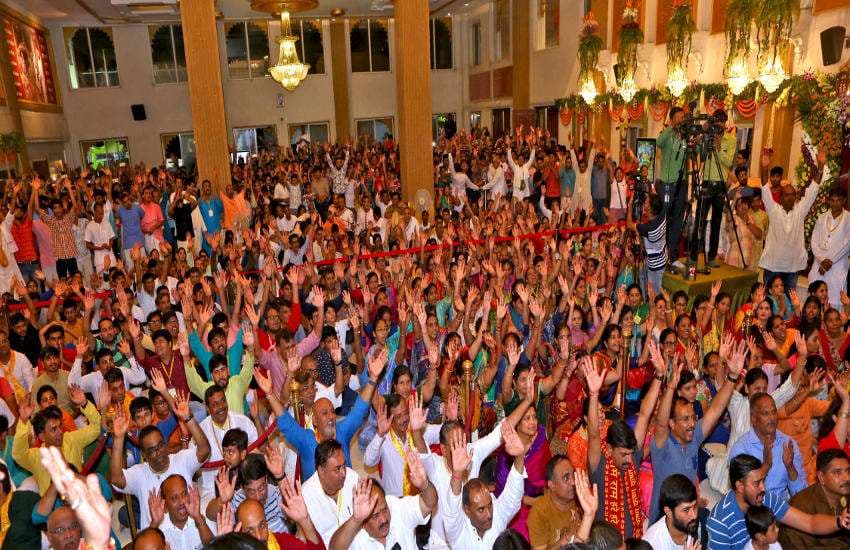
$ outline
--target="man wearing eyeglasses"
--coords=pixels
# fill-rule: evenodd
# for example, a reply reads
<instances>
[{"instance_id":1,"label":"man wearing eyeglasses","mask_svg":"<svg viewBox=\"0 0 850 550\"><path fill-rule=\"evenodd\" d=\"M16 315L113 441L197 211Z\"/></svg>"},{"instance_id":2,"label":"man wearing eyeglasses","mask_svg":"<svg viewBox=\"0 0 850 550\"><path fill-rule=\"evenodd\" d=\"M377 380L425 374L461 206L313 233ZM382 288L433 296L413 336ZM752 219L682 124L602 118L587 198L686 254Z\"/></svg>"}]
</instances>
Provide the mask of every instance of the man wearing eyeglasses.
<instances>
[{"instance_id":1,"label":"man wearing eyeglasses","mask_svg":"<svg viewBox=\"0 0 850 550\"><path fill-rule=\"evenodd\" d=\"M75 550L79 548L82 535L82 531L81 526L70 507L64 506L55 510L48 518L47 533L47 537L50 550Z\"/></svg>"},{"instance_id":2,"label":"man wearing eyeglasses","mask_svg":"<svg viewBox=\"0 0 850 550\"><path fill-rule=\"evenodd\" d=\"M191 485L193 477L210 455L210 445L204 433L188 408L187 396L178 394L174 407L176 414L186 425L190 432L195 445L172 455L168 455L167 444L160 430L155 426L148 426L140 431L138 439L143 462L127 469L123 468L123 446L129 423L128 418L119 411L113 422L114 439L112 453L110 459L110 477L115 489L134 496L139 500L141 513L139 529L144 529L152 522L148 502L151 491L158 490L164 480L174 474L179 474Z\"/></svg>"}]
</instances>

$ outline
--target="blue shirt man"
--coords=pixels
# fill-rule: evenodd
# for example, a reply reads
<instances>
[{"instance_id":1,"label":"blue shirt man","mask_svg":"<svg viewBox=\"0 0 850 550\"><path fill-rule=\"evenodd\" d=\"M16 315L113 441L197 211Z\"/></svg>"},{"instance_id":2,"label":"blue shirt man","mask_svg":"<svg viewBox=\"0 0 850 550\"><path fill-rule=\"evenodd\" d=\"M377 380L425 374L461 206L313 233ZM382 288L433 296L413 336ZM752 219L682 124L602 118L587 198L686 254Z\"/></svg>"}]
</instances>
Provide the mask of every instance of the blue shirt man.
<instances>
[{"instance_id":1,"label":"blue shirt man","mask_svg":"<svg viewBox=\"0 0 850 550\"><path fill-rule=\"evenodd\" d=\"M198 203L198 207L206 227L206 233L211 234L216 233L221 230L221 221L224 211L223 204L220 198L212 195L211 183L208 180L204 180L201 185L201 197ZM204 237L202 244L204 250L211 254L212 248Z\"/></svg>"},{"instance_id":2,"label":"blue shirt man","mask_svg":"<svg viewBox=\"0 0 850 550\"><path fill-rule=\"evenodd\" d=\"M144 211L137 203L132 203L128 193L122 199L122 203L116 211L116 213L121 222L122 249L127 250L132 248L137 245L144 247L143 235L141 227L141 222L144 216Z\"/></svg>"},{"instance_id":3,"label":"blue shirt man","mask_svg":"<svg viewBox=\"0 0 850 550\"><path fill-rule=\"evenodd\" d=\"M801 454L796 442L792 438L777 430L772 442L771 452L773 456L773 463L765 479L765 488L787 499L807 487L806 474L803 467ZM730 460L736 456L746 454L759 457L764 456L764 445L752 427L732 447L729 453ZM792 460L786 464L784 460L784 451L787 444L793 446Z\"/></svg>"}]
</instances>

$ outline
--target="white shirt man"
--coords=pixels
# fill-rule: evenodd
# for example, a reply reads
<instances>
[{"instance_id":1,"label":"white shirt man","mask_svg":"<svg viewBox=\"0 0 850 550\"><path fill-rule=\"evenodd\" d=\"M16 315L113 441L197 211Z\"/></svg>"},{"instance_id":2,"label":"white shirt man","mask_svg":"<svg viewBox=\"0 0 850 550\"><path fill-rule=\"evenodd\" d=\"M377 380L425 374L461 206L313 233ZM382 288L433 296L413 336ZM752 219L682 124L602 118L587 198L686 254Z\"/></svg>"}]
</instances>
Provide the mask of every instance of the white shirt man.
<instances>
[{"instance_id":1,"label":"white shirt man","mask_svg":"<svg viewBox=\"0 0 850 550\"><path fill-rule=\"evenodd\" d=\"M84 392L97 396L104 380L103 374L96 369L92 372L85 375L81 375L81 370L82 358L78 355L73 364L71 370L68 375L68 381L69 385L77 385L81 387ZM118 368L123 376L125 388L142 385L147 381L147 377L144 371L137 363L133 356L128 357L129 368Z\"/></svg>"},{"instance_id":2,"label":"white shirt man","mask_svg":"<svg viewBox=\"0 0 850 550\"><path fill-rule=\"evenodd\" d=\"M804 241L804 220L817 197L820 187L818 182L812 181L806 190L804 196L789 210L774 201L772 194L768 188L762 188L762 198L769 220L769 224L765 244L759 264L760 268L773 272L785 273L801 271L806 267L807 257ZM783 189L781 193L790 192Z\"/></svg>"},{"instance_id":3,"label":"white shirt man","mask_svg":"<svg viewBox=\"0 0 850 550\"><path fill-rule=\"evenodd\" d=\"M840 307L840 293L845 287L848 270L848 254L850 254L850 215L844 207L844 198L839 190L835 194L831 191L828 198L829 210L820 215L815 224L811 238L811 244L814 260L808 276L809 282L818 281L825 281L828 287L830 304L835 307Z\"/></svg>"},{"instance_id":4,"label":"white shirt man","mask_svg":"<svg viewBox=\"0 0 850 550\"><path fill-rule=\"evenodd\" d=\"M317 531L321 536L326 548L330 548L330 539L339 526L350 518L353 512L353 492L359 480L359 475L350 468L346 468L346 477L342 488L335 497L328 496L324 490L321 483L318 470L302 485L302 495L306 504L310 517Z\"/></svg>"},{"instance_id":5,"label":"white shirt man","mask_svg":"<svg viewBox=\"0 0 850 550\"><path fill-rule=\"evenodd\" d=\"M210 444L210 454L209 461L218 461L223 459L222 448L222 443L224 436L230 429L238 428L244 431L248 436L249 445L258 439L257 428L247 416L230 411L226 422L221 426L216 425L211 416L207 416L199 424ZM208 469L201 472L201 499L202 509L205 509L205 504L215 497L215 480L218 470L214 469Z\"/></svg>"},{"instance_id":6,"label":"white shirt man","mask_svg":"<svg viewBox=\"0 0 850 550\"><path fill-rule=\"evenodd\" d=\"M396 447L396 441L405 453L409 447L410 439L407 435L399 437L391 427L389 432L383 436L377 433L365 450L363 458L364 465L368 467L374 467L381 463L381 485L388 497L393 496L398 497L403 495L403 490L406 460L404 456L400 454ZM423 438L428 446L438 443L441 425L430 424L426 427Z\"/></svg>"},{"instance_id":7,"label":"white shirt man","mask_svg":"<svg viewBox=\"0 0 850 550\"><path fill-rule=\"evenodd\" d=\"M9 360L5 363L0 359L0 371L9 379L10 377L17 381L27 393L30 393L34 380L33 366L25 355L17 351L9 349Z\"/></svg>"},{"instance_id":8,"label":"white shirt man","mask_svg":"<svg viewBox=\"0 0 850 550\"><path fill-rule=\"evenodd\" d=\"M507 195L507 186L504 166L500 163L494 166L492 163L488 166L487 175L487 182L482 189L490 191L490 195L494 197L498 195L504 197Z\"/></svg>"},{"instance_id":9,"label":"white shirt man","mask_svg":"<svg viewBox=\"0 0 850 550\"><path fill-rule=\"evenodd\" d=\"M472 458L467 479L473 479L478 477L482 462L501 445L501 426L497 425L487 436L467 445L468 450L472 452ZM444 457L433 453L421 456L427 475L436 488L438 494L441 498L450 491L451 473ZM428 547L432 550L446 549L450 548L443 520L442 506L438 506L432 515L431 528Z\"/></svg>"},{"instance_id":10,"label":"white shirt man","mask_svg":"<svg viewBox=\"0 0 850 550\"><path fill-rule=\"evenodd\" d=\"M531 195L531 174L530 170L534 162L536 150L532 149L530 156L527 162L519 166L514 162L511 149L509 148L507 153L508 165L512 168L513 176L512 194L515 199L521 200Z\"/></svg>"},{"instance_id":11,"label":"white shirt man","mask_svg":"<svg viewBox=\"0 0 850 550\"><path fill-rule=\"evenodd\" d=\"M190 445L190 447L170 456L168 466L164 471L157 473L152 470L148 462L137 464L122 471L126 481L126 488L114 487L114 489L138 497L140 504L141 519L139 529L145 529L150 523L151 519L148 501L151 490L159 490L163 481L173 474L179 474L185 479L188 485L192 486L192 478L201 465L196 456L197 451L194 445Z\"/></svg>"},{"instance_id":12,"label":"white shirt man","mask_svg":"<svg viewBox=\"0 0 850 550\"><path fill-rule=\"evenodd\" d=\"M363 528L359 531L350 545L349 550L383 550L387 548L399 548L403 550L416 550L418 547L416 543L415 528L428 522L429 515L422 513L418 496L410 496L401 498L388 495L384 498L390 514L389 528L385 544L373 538Z\"/></svg>"},{"instance_id":13,"label":"white shirt man","mask_svg":"<svg viewBox=\"0 0 850 550\"><path fill-rule=\"evenodd\" d=\"M653 550L684 550L685 545L679 545L674 542L669 532L666 516L662 516L658 521L649 527L643 538L647 542L652 546Z\"/></svg>"},{"instance_id":14,"label":"white shirt man","mask_svg":"<svg viewBox=\"0 0 850 550\"><path fill-rule=\"evenodd\" d=\"M108 214L104 214L100 222L95 222L93 218L86 226L84 232L84 241L94 246L102 246L110 243L116 237L108 218ZM96 271L104 271L104 259L110 258L110 265L114 266L116 262L113 252L110 250L99 249L94 251L94 267Z\"/></svg>"}]
</instances>

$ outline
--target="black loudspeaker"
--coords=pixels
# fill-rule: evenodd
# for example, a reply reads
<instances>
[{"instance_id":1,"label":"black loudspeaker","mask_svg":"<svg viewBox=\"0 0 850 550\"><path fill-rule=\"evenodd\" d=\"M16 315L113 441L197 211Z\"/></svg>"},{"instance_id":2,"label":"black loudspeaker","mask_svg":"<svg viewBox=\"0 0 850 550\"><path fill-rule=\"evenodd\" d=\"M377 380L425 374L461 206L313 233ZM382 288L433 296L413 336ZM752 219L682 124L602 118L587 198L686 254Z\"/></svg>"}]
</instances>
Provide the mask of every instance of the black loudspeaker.
<instances>
[{"instance_id":1,"label":"black loudspeaker","mask_svg":"<svg viewBox=\"0 0 850 550\"><path fill-rule=\"evenodd\" d=\"M837 63L841 60L846 36L846 28L841 26L834 26L821 31L820 36L823 65L826 66Z\"/></svg>"},{"instance_id":2,"label":"black loudspeaker","mask_svg":"<svg viewBox=\"0 0 850 550\"><path fill-rule=\"evenodd\" d=\"M130 106L134 122L135 121L143 121L147 119L146 111L144 104L134 104Z\"/></svg>"}]
</instances>

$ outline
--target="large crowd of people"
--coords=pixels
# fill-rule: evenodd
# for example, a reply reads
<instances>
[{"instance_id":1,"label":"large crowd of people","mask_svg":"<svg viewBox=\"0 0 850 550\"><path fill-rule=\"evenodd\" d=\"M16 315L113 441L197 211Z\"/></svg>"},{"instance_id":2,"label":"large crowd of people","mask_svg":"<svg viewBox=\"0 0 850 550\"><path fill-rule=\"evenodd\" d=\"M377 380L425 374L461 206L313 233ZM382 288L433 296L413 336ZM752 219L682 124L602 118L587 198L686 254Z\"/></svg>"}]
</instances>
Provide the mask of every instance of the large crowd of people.
<instances>
[{"instance_id":1,"label":"large crowd of people","mask_svg":"<svg viewBox=\"0 0 850 550\"><path fill-rule=\"evenodd\" d=\"M485 128L441 137L434 147L433 205L402 201L398 145L390 138L332 145L302 141L235 162L221 192L190 171L159 166L86 167L50 181L32 175L4 182L0 231L0 432L5 444L0 471L0 548L103 549L132 543L134 550L216 548L323 549L755 549L850 548L850 395L847 277L850 228L843 191L829 192L828 209L814 224L810 264L802 225L827 175L824 154L814 153L819 169L807 187L788 183L768 155L758 159L764 186L750 188L747 151L736 151L733 130L713 137L722 165L701 165L709 205L693 217L680 153L687 145L678 129L684 113L675 108L659 140L660 170L653 190L641 186L649 171L626 146L571 138L561 145L549 132L521 126L496 140ZM761 279L743 301L729 294L719 280L708 295L669 294L661 282L685 251L702 249L710 266L727 264L759 271ZM798 288L797 275L809 266L807 292Z\"/></svg>"}]
</instances>

